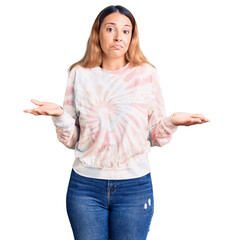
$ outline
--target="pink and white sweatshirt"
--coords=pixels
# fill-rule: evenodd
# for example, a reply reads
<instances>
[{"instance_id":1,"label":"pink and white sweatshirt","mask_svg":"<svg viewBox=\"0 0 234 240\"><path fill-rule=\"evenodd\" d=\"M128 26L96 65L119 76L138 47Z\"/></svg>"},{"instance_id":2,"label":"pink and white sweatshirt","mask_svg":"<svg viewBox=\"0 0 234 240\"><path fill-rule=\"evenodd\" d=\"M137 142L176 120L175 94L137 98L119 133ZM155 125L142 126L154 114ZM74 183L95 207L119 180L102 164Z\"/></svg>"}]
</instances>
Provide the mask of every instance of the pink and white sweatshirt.
<instances>
[{"instance_id":1,"label":"pink and white sweatshirt","mask_svg":"<svg viewBox=\"0 0 234 240\"><path fill-rule=\"evenodd\" d=\"M101 179L128 179L140 177L145 175L151 171L148 155L151 146L162 146L168 143L171 139L173 133L177 130L178 126L172 124L171 119L172 116L166 116L164 102L160 86L157 70L148 64L134 67L129 63L122 68L112 71L104 69L100 67L90 68L85 68L80 66L76 66L69 72L64 102L63 101L64 114L58 117L52 116L52 120L56 128L58 140L68 148L74 149L75 159L72 167L74 171L83 176Z\"/></svg>"}]
</instances>

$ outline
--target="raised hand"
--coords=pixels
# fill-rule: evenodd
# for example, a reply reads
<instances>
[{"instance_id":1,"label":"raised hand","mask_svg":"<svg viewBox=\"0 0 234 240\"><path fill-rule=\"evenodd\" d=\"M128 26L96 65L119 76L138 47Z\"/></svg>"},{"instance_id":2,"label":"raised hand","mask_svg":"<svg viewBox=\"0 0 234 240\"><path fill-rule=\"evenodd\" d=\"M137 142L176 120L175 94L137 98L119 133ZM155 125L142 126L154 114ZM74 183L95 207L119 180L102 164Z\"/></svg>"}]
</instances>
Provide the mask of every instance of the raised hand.
<instances>
[{"instance_id":1,"label":"raised hand","mask_svg":"<svg viewBox=\"0 0 234 240\"><path fill-rule=\"evenodd\" d=\"M30 113L34 115L42 115L57 116L61 116L64 112L64 110L58 105L54 103L48 102L44 102L33 99L32 98L31 102L39 106L39 107L31 109L25 109L24 112L26 113Z\"/></svg>"},{"instance_id":2,"label":"raised hand","mask_svg":"<svg viewBox=\"0 0 234 240\"><path fill-rule=\"evenodd\" d=\"M206 118L201 114L194 114L183 112L177 112L175 113L174 113L171 119L172 124L179 126L179 125L188 126L192 125L205 123L211 121L207 118Z\"/></svg>"}]
</instances>

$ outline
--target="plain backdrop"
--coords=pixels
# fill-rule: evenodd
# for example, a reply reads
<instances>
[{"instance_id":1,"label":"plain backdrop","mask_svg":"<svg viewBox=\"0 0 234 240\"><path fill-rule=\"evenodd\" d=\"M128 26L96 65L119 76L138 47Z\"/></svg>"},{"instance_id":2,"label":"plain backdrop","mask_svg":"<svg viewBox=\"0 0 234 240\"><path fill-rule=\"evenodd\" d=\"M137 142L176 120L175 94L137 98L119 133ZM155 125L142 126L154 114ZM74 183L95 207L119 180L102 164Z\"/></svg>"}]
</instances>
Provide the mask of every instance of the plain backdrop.
<instances>
[{"instance_id":1,"label":"plain backdrop","mask_svg":"<svg viewBox=\"0 0 234 240\"><path fill-rule=\"evenodd\" d=\"M69 66L83 57L93 22L100 11L110 5L123 5L133 13L138 24L141 49L149 61L155 65L158 70L167 113L180 112L200 113L211 119L208 123L188 127L180 126L168 145L151 148L150 157L155 205L155 210L148 237L149 240L208 240L234 240L234 210L234 167L233 140L234 128L233 97L234 67L233 27L234 19L232 1L225 0L221 1L197 0L111 1L45 0L35 1L17 0L1 2L0 18L1 26L0 62L1 120L0 217L0 239L49 240L53 239L64 240L74 239L66 211L65 200L68 183L74 158L74 151L67 148L58 141L53 123L50 116L35 116L22 111L36 106L30 102L32 98L43 101L49 101L62 105L67 81L67 70Z\"/></svg>"}]
</instances>

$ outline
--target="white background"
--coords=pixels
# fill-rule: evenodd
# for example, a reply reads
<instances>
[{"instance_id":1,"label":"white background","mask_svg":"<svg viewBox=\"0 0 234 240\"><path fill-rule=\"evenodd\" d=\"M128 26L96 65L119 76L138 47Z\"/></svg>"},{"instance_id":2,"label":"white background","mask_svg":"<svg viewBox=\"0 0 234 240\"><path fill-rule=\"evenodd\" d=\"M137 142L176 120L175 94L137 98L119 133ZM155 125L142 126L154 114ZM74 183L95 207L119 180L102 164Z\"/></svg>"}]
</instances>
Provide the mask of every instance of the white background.
<instances>
[{"instance_id":1,"label":"white background","mask_svg":"<svg viewBox=\"0 0 234 240\"><path fill-rule=\"evenodd\" d=\"M234 131L233 97L234 63L233 8L230 0L217 1L201 0L116 1L42 0L38 1L20 0L11 0L1 4L0 12L1 32L0 56L1 112L1 150L0 187L1 195L0 216L1 224L0 239L48 240L55 239L74 239L67 215L65 205L66 192L74 156L73 150L68 149L57 140L55 129L50 116L36 116L23 112L23 109L36 107L29 101L33 98L43 101L50 101L62 105L67 78L67 70L69 66L83 57L92 25L98 13L107 6L120 4L129 9L135 17L138 25L141 49L150 62L157 67L168 115L175 111L205 114L212 122L188 127L180 126L170 143L161 148L157 147L151 148L150 156L155 203L155 210L148 237L149 240L199 240L234 240L234 210L234 171L233 137Z\"/></svg>"}]
</instances>

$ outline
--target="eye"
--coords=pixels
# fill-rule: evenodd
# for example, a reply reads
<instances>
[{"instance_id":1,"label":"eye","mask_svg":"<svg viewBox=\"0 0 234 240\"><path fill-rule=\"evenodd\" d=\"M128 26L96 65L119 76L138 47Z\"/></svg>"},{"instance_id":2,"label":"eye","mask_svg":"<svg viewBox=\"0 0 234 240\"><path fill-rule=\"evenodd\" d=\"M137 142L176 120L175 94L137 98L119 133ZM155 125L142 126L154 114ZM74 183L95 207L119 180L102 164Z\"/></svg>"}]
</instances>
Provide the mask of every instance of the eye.
<instances>
[{"instance_id":1,"label":"eye","mask_svg":"<svg viewBox=\"0 0 234 240\"><path fill-rule=\"evenodd\" d=\"M126 30L124 30L124 33L128 34L130 31Z\"/></svg>"},{"instance_id":2,"label":"eye","mask_svg":"<svg viewBox=\"0 0 234 240\"><path fill-rule=\"evenodd\" d=\"M110 32L115 29L112 28L110 27L106 29L108 30L106 31L110 31Z\"/></svg>"}]
</instances>

